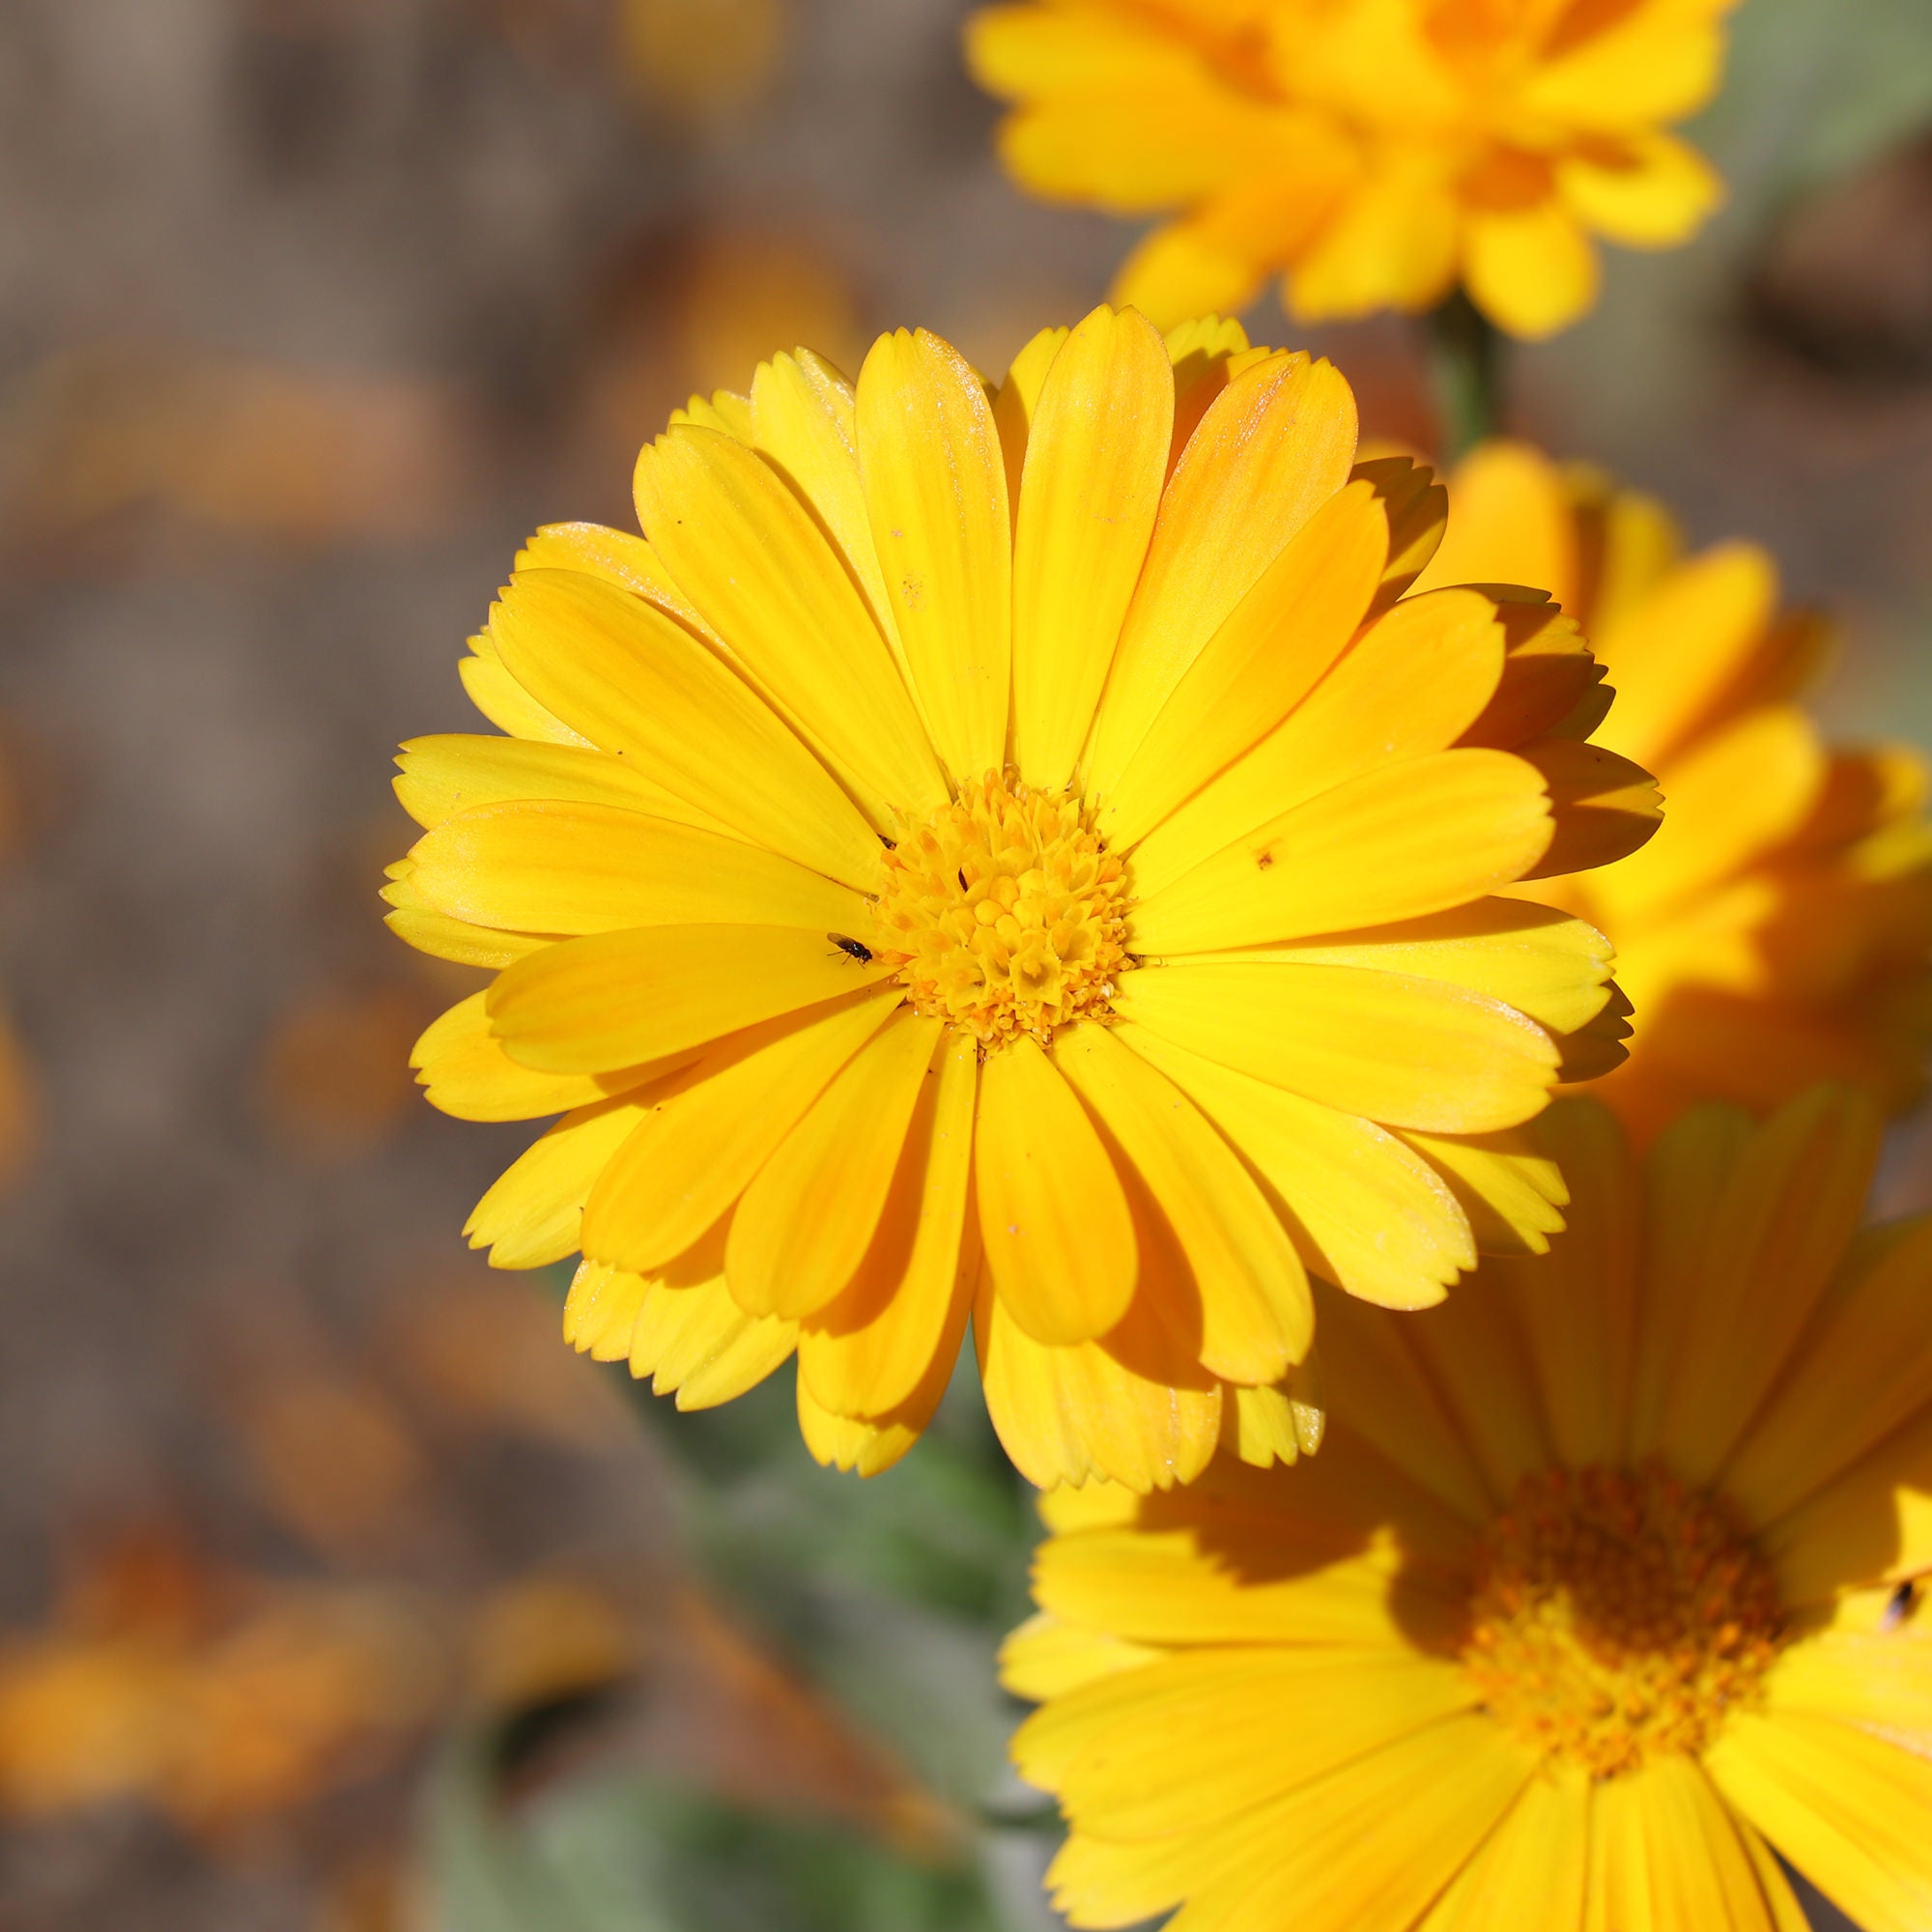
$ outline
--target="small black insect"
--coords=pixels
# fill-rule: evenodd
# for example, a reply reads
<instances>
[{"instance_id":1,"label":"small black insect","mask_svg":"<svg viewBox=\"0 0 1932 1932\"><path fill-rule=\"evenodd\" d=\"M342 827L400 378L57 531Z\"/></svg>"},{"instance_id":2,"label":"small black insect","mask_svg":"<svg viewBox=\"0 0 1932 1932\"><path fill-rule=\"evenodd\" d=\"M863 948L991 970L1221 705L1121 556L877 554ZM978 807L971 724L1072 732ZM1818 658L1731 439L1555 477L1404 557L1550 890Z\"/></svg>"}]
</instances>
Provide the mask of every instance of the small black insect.
<instances>
[{"instance_id":1,"label":"small black insect","mask_svg":"<svg viewBox=\"0 0 1932 1932\"><path fill-rule=\"evenodd\" d=\"M961 892L966 893L971 891L962 867L957 869L956 875Z\"/></svg>"},{"instance_id":2,"label":"small black insect","mask_svg":"<svg viewBox=\"0 0 1932 1932\"><path fill-rule=\"evenodd\" d=\"M871 951L860 941L838 933L827 933L827 937L838 950L857 962L863 964L870 963L873 957Z\"/></svg>"}]
</instances>

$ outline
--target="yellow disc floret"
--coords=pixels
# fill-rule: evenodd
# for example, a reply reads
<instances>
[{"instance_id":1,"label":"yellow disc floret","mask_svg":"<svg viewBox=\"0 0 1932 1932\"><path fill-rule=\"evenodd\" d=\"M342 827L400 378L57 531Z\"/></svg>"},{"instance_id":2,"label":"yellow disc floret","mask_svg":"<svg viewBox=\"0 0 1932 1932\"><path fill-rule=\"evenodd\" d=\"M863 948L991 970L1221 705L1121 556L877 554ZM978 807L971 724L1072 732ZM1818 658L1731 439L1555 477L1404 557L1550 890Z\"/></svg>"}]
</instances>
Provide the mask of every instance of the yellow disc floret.
<instances>
[{"instance_id":1,"label":"yellow disc floret","mask_svg":"<svg viewBox=\"0 0 1932 1932\"><path fill-rule=\"evenodd\" d=\"M1122 864L1102 843L1073 793L1038 791L990 773L906 834L885 856L886 882L878 910L883 957L902 960L901 978L916 1011L945 1020L992 1048L1026 1034L1045 1044L1060 1027L1106 1013L1119 975L1132 965L1124 942L1126 903Z\"/></svg>"},{"instance_id":2,"label":"yellow disc floret","mask_svg":"<svg viewBox=\"0 0 1932 1932\"><path fill-rule=\"evenodd\" d=\"M1781 1642L1782 1618L1776 1582L1763 1557L1736 1532L1721 1503L1651 1463L1635 1473L1597 1468L1542 1471L1525 1478L1481 1539L1463 1662L1494 1718L1527 1741L1604 1777L1634 1770L1653 1755L1695 1752L1710 1741L1728 1711L1751 1699Z\"/></svg>"}]
</instances>

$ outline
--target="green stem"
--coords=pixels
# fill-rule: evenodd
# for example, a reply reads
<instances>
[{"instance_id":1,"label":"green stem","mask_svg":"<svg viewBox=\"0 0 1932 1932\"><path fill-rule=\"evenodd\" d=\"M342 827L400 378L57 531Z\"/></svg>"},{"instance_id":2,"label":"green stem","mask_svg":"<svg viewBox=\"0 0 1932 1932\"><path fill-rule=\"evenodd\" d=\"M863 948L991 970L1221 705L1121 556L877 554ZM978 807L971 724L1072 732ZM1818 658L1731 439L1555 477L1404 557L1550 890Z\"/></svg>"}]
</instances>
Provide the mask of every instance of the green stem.
<instances>
[{"instance_id":1,"label":"green stem","mask_svg":"<svg viewBox=\"0 0 1932 1932\"><path fill-rule=\"evenodd\" d=\"M1423 318L1428 369L1441 425L1445 457L1454 461L1500 428L1500 336L1460 288Z\"/></svg>"}]
</instances>

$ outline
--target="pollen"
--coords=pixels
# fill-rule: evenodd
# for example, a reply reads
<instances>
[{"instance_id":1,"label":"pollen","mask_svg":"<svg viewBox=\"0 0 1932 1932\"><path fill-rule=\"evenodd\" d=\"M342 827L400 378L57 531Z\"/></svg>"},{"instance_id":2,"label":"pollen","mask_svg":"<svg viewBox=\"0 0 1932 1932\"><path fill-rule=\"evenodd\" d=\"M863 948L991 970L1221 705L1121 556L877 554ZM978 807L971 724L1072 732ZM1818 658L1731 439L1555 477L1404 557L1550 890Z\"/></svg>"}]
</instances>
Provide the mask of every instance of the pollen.
<instances>
[{"instance_id":1,"label":"pollen","mask_svg":"<svg viewBox=\"0 0 1932 1932\"><path fill-rule=\"evenodd\" d=\"M1601 1468L1545 1470L1525 1478L1480 1540L1463 1662L1493 1718L1525 1741L1604 1777L1626 1773L1660 1755L1695 1753L1713 1739L1728 1712L1752 1701L1783 1637L1781 1606L1774 1577L1759 1552L1737 1532L1722 1502L1651 1463L1634 1473Z\"/></svg>"},{"instance_id":2,"label":"pollen","mask_svg":"<svg viewBox=\"0 0 1932 1932\"><path fill-rule=\"evenodd\" d=\"M1037 791L990 772L904 836L885 855L886 881L878 912L882 957L898 961L909 1003L921 1014L941 1018L993 1049L1027 1035L1045 1045L1060 1028L1106 1014L1120 976L1133 964L1125 948L1126 895L1122 863L1106 850L1076 794Z\"/></svg>"}]
</instances>

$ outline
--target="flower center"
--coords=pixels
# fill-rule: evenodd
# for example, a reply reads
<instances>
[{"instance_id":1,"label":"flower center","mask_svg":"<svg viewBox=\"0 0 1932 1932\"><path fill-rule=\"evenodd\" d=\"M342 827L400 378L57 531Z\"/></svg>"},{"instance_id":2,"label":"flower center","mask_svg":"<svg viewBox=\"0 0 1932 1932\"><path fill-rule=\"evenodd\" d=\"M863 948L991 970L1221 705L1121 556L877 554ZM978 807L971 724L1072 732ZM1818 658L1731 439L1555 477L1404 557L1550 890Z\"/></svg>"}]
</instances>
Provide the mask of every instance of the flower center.
<instances>
[{"instance_id":1,"label":"flower center","mask_svg":"<svg viewBox=\"0 0 1932 1932\"><path fill-rule=\"evenodd\" d=\"M1542 1471L1525 1478L1481 1538L1463 1662L1493 1717L1518 1735L1604 1777L1631 1770L1655 1755L1697 1752L1713 1736L1728 1711L1752 1697L1782 1638L1781 1605L1771 1570L1715 1499L1651 1463L1635 1473L1599 1468Z\"/></svg>"},{"instance_id":2,"label":"flower center","mask_svg":"<svg viewBox=\"0 0 1932 1932\"><path fill-rule=\"evenodd\" d=\"M915 1009L970 1033L990 1048L1027 1034L1045 1044L1059 1028L1105 1013L1119 975L1132 964L1124 944L1126 904L1122 862L1106 851L1075 794L1045 793L990 773L904 835L887 854L878 921L885 957L902 962L899 976Z\"/></svg>"}]
</instances>

